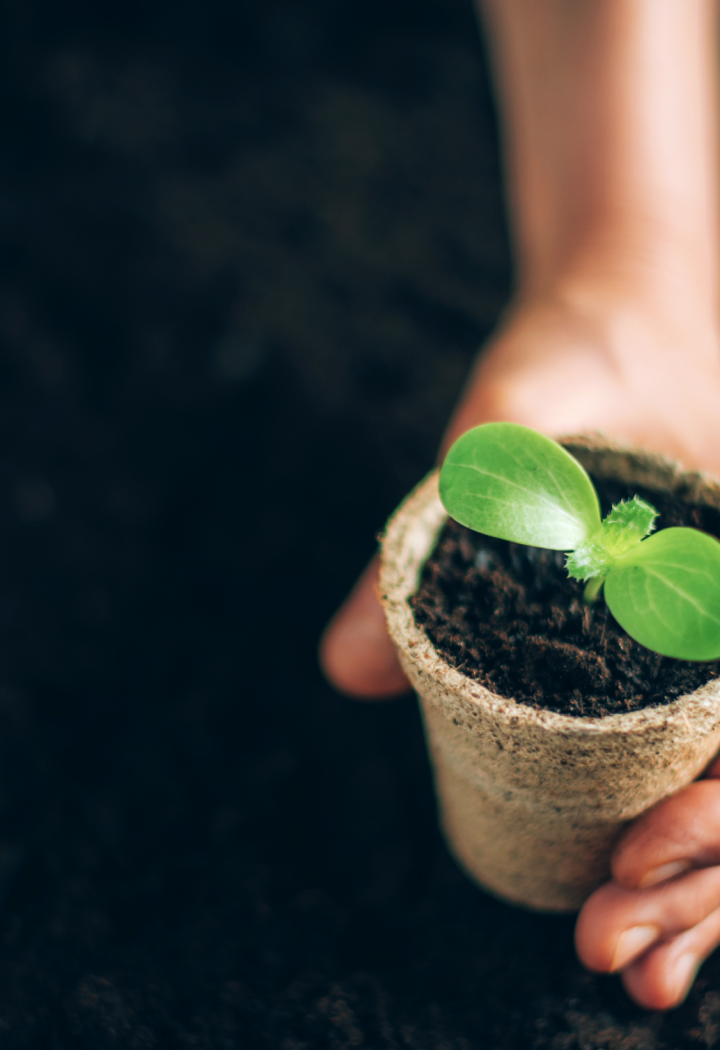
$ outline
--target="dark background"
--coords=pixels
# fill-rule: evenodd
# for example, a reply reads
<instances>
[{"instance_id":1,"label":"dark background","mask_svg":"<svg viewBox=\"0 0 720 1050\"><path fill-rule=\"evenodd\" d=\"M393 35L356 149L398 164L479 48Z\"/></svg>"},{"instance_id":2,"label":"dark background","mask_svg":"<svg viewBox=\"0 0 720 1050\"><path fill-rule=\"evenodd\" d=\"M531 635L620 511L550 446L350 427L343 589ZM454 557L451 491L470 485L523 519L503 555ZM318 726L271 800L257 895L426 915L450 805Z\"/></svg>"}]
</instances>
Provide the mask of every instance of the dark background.
<instances>
[{"instance_id":1,"label":"dark background","mask_svg":"<svg viewBox=\"0 0 720 1050\"><path fill-rule=\"evenodd\" d=\"M438 437L476 349L494 325L512 283L493 108L481 44L469 0L285 0L68 3L9 0L0 11L0 482L0 1046L67 1050L95 1047L476 1050L633 1050L714 1046L720 1037L720 965L708 963L686 1006L664 1018L634 1009L614 979L591 977L573 959L572 920L528 915L488 899L458 872L437 835L430 781L414 702L360 706L335 695L319 676L314 655L321 627L371 553L384 517L431 463Z\"/></svg>"}]
</instances>

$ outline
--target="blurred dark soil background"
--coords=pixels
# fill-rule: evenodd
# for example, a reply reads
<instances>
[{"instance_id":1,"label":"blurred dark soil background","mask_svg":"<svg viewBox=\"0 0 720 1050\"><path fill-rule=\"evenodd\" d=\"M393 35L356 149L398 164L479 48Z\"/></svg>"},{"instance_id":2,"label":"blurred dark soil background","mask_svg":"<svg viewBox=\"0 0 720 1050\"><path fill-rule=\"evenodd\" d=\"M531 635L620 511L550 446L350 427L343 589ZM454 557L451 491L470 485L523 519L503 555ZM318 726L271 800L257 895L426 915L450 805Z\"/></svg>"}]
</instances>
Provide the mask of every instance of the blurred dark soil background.
<instances>
[{"instance_id":1,"label":"blurred dark soil background","mask_svg":"<svg viewBox=\"0 0 720 1050\"><path fill-rule=\"evenodd\" d=\"M0 625L0 1045L4 1048L156 1048L496 1050L634 1050L715 1046L720 1038L720 965L709 962L686 1006L664 1018L634 1009L615 980L591 977L573 959L572 920L527 915L484 896L458 872L439 839L418 717L413 701L365 706L337 697L321 679L314 656L322 625L373 550L373 537L391 508L431 464L439 435L477 347L494 326L512 282L494 114L484 57L469 0L311 0L68 2L8 0L1 11L0 383Z\"/></svg>"}]
</instances>

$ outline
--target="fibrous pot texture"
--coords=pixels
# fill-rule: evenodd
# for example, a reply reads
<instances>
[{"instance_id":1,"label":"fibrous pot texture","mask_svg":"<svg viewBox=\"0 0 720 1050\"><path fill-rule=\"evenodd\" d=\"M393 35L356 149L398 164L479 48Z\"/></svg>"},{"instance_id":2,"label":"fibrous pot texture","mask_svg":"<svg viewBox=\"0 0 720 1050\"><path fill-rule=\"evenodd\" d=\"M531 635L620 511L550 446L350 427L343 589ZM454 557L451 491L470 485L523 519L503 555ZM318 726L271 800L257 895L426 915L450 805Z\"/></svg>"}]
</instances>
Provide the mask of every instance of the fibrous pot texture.
<instances>
[{"instance_id":1,"label":"fibrous pot texture","mask_svg":"<svg viewBox=\"0 0 720 1050\"><path fill-rule=\"evenodd\" d=\"M530 707L492 692L453 668L440 656L415 620L408 599L416 592L422 568L448 517L438 498L438 474L434 471L413 491L390 519L382 543L380 590L391 635L405 671L419 697L433 769L442 827L449 847L464 870L484 888L513 903L540 911L574 911L609 875L609 859L614 844L626 823L698 777L720 748L720 679L714 679L698 690L667 705L601 718L578 718ZM659 457L615 445L598 438L571 438L562 442L595 478L610 478L720 508L720 482L686 471Z\"/></svg>"}]
</instances>

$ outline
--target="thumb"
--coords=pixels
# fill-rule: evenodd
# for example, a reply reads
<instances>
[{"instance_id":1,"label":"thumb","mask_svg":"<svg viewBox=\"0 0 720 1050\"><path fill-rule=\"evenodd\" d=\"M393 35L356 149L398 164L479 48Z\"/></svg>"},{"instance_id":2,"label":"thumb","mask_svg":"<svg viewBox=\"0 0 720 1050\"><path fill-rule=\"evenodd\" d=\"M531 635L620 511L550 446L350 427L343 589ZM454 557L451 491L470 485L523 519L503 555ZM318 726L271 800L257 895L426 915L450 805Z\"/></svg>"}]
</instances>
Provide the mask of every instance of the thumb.
<instances>
[{"instance_id":1,"label":"thumb","mask_svg":"<svg viewBox=\"0 0 720 1050\"><path fill-rule=\"evenodd\" d=\"M378 579L378 559L374 558L327 628L320 644L320 664L327 678L340 691L355 697L369 699L387 698L408 691L409 685L400 666L396 652L387 632L384 614L377 595Z\"/></svg>"}]
</instances>

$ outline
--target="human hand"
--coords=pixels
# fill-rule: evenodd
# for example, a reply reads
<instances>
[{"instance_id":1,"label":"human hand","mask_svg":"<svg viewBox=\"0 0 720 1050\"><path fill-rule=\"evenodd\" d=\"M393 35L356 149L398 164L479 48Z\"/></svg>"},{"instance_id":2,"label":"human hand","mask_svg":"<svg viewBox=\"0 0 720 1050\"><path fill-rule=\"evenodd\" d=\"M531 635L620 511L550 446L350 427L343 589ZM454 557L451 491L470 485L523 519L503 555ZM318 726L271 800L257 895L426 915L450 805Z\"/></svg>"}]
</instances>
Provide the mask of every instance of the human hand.
<instances>
[{"instance_id":1,"label":"human hand","mask_svg":"<svg viewBox=\"0 0 720 1050\"><path fill-rule=\"evenodd\" d=\"M720 357L716 327L690 310L684 319L660 301L646 300L600 283L564 288L541 302L518 305L478 365L445 437L443 449L468 427L498 419L519 422L554 436L595 431L657 451L690 467L720 474ZM700 962L720 941L720 866L720 813L720 785L715 780L697 783L640 818L625 835L613 856L613 879L589 898L578 919L577 948L581 959L589 968L609 972L621 970L627 991L640 1005L663 1010L683 1000ZM377 566L372 563L326 632L320 651L325 674L344 692L364 699L394 696L408 687L385 629L383 614L375 594ZM658 871L672 880L648 888ZM689 864L686 875L666 864Z\"/></svg>"},{"instance_id":2,"label":"human hand","mask_svg":"<svg viewBox=\"0 0 720 1050\"><path fill-rule=\"evenodd\" d=\"M655 806L626 829L612 856L612 879L593 894L582 908L576 928L576 947L581 960L588 968L602 972L619 972L628 994L642 1007L661 1011L682 1003L692 985L700 965L720 942L720 761L716 760L705 778Z\"/></svg>"},{"instance_id":3,"label":"human hand","mask_svg":"<svg viewBox=\"0 0 720 1050\"><path fill-rule=\"evenodd\" d=\"M689 311L686 318L669 315L664 303L636 294L633 299L598 280L591 286L566 288L539 303L521 304L510 313L506 325L481 357L443 439L440 456L459 435L472 426L491 421L516 421L555 437L596 431L660 453L687 466L720 474L720 354L715 326ZM386 631L384 615L376 595L377 563L373 560L328 628L321 643L321 662L327 676L340 691L363 699L388 698L409 689Z\"/></svg>"}]
</instances>

